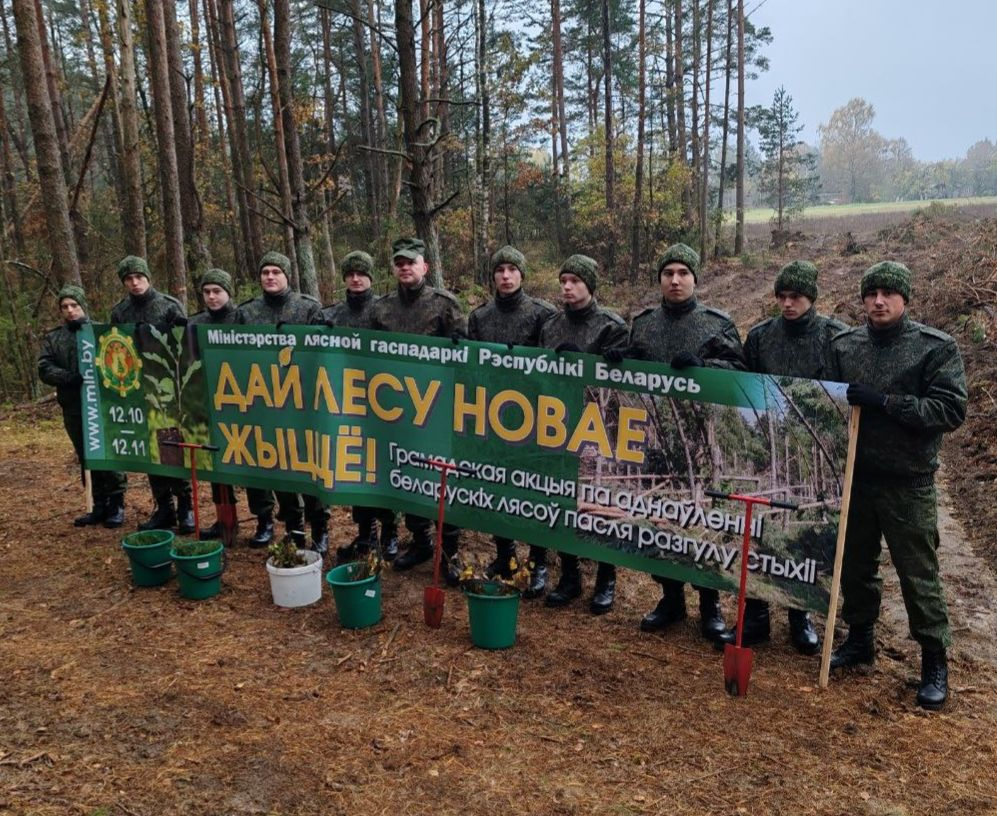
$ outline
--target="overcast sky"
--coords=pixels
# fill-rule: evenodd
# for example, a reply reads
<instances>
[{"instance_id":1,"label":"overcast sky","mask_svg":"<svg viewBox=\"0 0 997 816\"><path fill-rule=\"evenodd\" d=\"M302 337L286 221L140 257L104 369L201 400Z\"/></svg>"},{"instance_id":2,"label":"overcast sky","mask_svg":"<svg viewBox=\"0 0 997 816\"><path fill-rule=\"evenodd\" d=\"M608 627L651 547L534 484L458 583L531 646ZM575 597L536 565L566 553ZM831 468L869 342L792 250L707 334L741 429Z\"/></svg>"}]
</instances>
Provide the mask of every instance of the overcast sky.
<instances>
[{"instance_id":1,"label":"overcast sky","mask_svg":"<svg viewBox=\"0 0 997 816\"><path fill-rule=\"evenodd\" d=\"M997 141L997 0L798 0L746 0L746 10L756 26L769 26L775 39L763 50L770 60L770 69L746 86L746 103L770 105L774 91L782 84L789 94L804 126L801 137L810 144L817 144L817 126L828 121L832 111L858 96L873 104L876 114L873 126L885 138L906 138L918 160L929 161L962 157L972 144L985 138Z\"/></svg>"}]
</instances>

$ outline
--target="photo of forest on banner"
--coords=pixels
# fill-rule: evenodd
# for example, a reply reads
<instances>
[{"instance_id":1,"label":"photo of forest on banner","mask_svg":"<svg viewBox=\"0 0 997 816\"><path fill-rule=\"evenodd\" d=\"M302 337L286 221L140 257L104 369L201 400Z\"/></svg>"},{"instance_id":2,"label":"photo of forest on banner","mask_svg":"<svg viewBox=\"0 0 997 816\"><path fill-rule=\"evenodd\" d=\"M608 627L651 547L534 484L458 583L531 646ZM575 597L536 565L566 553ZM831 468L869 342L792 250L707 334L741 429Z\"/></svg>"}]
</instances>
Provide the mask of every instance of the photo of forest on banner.
<instances>
[{"instance_id":1,"label":"photo of forest on banner","mask_svg":"<svg viewBox=\"0 0 997 816\"><path fill-rule=\"evenodd\" d=\"M198 452L197 469L209 481L314 494L329 504L380 506L435 517L438 475L415 460L432 455L472 468L475 476L454 476L447 486L448 519L457 525L728 591L735 591L744 521L742 503L707 498L705 490L761 495L799 505L795 511L758 507L753 518L748 590L750 596L820 612L827 610L846 462L848 412L842 384L709 369L674 370L662 364L632 361L613 366L597 356L396 334L312 327L195 326L169 328L92 325L79 332L87 467L185 476L190 454L161 442L181 441L216 444L218 453Z\"/></svg>"}]
</instances>

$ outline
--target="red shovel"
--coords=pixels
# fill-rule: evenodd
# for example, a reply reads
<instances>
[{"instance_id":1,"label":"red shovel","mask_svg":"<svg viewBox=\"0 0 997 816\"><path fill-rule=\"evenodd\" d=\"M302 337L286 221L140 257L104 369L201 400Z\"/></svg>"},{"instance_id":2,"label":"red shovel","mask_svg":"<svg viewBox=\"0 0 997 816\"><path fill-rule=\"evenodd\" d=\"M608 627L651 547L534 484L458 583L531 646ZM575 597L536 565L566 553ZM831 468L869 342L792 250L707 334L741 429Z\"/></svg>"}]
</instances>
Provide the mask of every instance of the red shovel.
<instances>
[{"instance_id":1,"label":"red shovel","mask_svg":"<svg viewBox=\"0 0 997 816\"><path fill-rule=\"evenodd\" d=\"M198 491L198 485L196 463L196 451L201 450L218 451L219 447L214 445L173 441L171 440L163 440L158 444L189 450L192 488L192 499L194 519L195 535L199 537L200 533Z\"/></svg>"},{"instance_id":2,"label":"red shovel","mask_svg":"<svg viewBox=\"0 0 997 816\"><path fill-rule=\"evenodd\" d=\"M440 628L444 610L445 594L439 585L442 553L442 541L446 496L446 488L448 471L455 470L468 475L473 475L473 471L438 459L414 456L410 458L411 463L428 465L440 471L440 484L434 553L433 585L424 589L424 621L429 628Z\"/></svg>"},{"instance_id":3,"label":"red shovel","mask_svg":"<svg viewBox=\"0 0 997 816\"><path fill-rule=\"evenodd\" d=\"M738 494L730 494L712 490L704 490L707 496L744 502L746 506L742 547L735 644L725 644L723 665L725 686L728 693L733 696L746 696L753 662L752 649L742 646L743 629L746 598L746 587L753 506L757 504L796 511L797 505L761 497Z\"/></svg>"}]
</instances>

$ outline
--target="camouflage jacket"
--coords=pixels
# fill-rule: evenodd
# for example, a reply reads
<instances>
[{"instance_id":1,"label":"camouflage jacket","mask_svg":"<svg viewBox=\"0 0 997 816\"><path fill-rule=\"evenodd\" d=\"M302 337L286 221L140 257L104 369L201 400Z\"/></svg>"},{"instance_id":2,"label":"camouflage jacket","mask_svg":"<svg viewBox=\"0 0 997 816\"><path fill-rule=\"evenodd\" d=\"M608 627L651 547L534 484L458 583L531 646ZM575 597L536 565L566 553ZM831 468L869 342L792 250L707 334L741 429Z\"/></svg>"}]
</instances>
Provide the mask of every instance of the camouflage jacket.
<instances>
[{"instance_id":1,"label":"camouflage jacket","mask_svg":"<svg viewBox=\"0 0 997 816\"><path fill-rule=\"evenodd\" d=\"M825 379L829 361L830 339L837 334L848 329L847 325L833 318L817 314L813 306L808 312L796 320L789 321L780 316L763 321L750 329L744 345L744 354L748 370L754 372L814 379Z\"/></svg>"},{"instance_id":2,"label":"camouflage jacket","mask_svg":"<svg viewBox=\"0 0 997 816\"><path fill-rule=\"evenodd\" d=\"M886 406L881 409L862 408L855 469L856 479L866 481L882 479L921 482L936 471L943 433L958 428L966 417L967 387L962 359L954 339L945 333L914 321L905 314L895 326L880 331L862 325L837 335L831 340L828 380L868 385L887 396Z\"/></svg>"},{"instance_id":3,"label":"camouflage jacket","mask_svg":"<svg viewBox=\"0 0 997 816\"><path fill-rule=\"evenodd\" d=\"M169 324L176 318L184 318L186 314L184 307L177 299L170 295L158 291L150 287L145 294L137 298L131 295L127 295L112 308L110 316L110 324L132 323Z\"/></svg>"},{"instance_id":4,"label":"camouflage jacket","mask_svg":"<svg viewBox=\"0 0 997 816\"><path fill-rule=\"evenodd\" d=\"M680 304L674 306L663 301L661 306L647 309L633 319L629 344L629 354L636 358L670 363L679 352L691 352L702 358L708 367L745 370L742 344L736 326L726 313L700 304L694 296Z\"/></svg>"},{"instance_id":5,"label":"camouflage jacket","mask_svg":"<svg viewBox=\"0 0 997 816\"><path fill-rule=\"evenodd\" d=\"M345 301L340 303L328 306L321 310L314 320L315 324L323 324L338 327L368 329L372 328L373 306L381 299L374 295L373 291L369 289L365 292L358 294L347 292Z\"/></svg>"},{"instance_id":6,"label":"camouflage jacket","mask_svg":"<svg viewBox=\"0 0 997 816\"><path fill-rule=\"evenodd\" d=\"M392 331L426 336L449 337L454 334L467 335L467 323L457 299L449 292L433 288L423 281L418 287L408 289L400 286L392 293L378 300L372 308L371 328L384 331Z\"/></svg>"},{"instance_id":7,"label":"camouflage jacket","mask_svg":"<svg viewBox=\"0 0 997 816\"><path fill-rule=\"evenodd\" d=\"M300 294L289 288L282 293L274 295L265 293L260 296L244 302L237 307L235 323L248 325L275 326L278 322L296 325L308 325L313 323L315 317L321 310L321 304L313 297Z\"/></svg>"},{"instance_id":8,"label":"camouflage jacket","mask_svg":"<svg viewBox=\"0 0 997 816\"><path fill-rule=\"evenodd\" d=\"M583 352L594 354L602 354L612 349L624 350L627 342L627 328L623 319L614 312L598 306L595 298L583 309L566 309L556 312L546 320L540 330L539 346L554 349L563 344L568 343L576 345Z\"/></svg>"},{"instance_id":9,"label":"camouflage jacket","mask_svg":"<svg viewBox=\"0 0 997 816\"><path fill-rule=\"evenodd\" d=\"M79 373L77 346L77 335L63 322L60 326L49 331L44 338L38 360L38 372L40 380L44 383L56 387L57 403L68 412L81 413L80 386L73 383Z\"/></svg>"},{"instance_id":10,"label":"camouflage jacket","mask_svg":"<svg viewBox=\"0 0 997 816\"><path fill-rule=\"evenodd\" d=\"M232 324L236 322L236 306L230 301L220 309L214 311L207 309L200 311L189 318L189 325L206 324L218 325L223 324Z\"/></svg>"},{"instance_id":11,"label":"camouflage jacket","mask_svg":"<svg viewBox=\"0 0 997 816\"><path fill-rule=\"evenodd\" d=\"M529 296L521 288L509 296L496 295L494 299L480 306L471 312L468 321L468 337L473 340L529 346L534 347L539 345L541 328L546 320L556 313L556 308L545 301Z\"/></svg>"}]
</instances>

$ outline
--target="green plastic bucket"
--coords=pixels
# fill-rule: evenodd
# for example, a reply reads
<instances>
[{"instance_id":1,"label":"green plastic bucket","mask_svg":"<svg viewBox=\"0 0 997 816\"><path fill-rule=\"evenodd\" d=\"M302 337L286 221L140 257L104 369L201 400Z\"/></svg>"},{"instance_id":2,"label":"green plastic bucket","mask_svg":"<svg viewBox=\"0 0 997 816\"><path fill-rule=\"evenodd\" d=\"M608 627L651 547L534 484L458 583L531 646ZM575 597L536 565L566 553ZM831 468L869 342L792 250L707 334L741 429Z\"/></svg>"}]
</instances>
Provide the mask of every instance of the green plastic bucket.
<instances>
[{"instance_id":1,"label":"green plastic bucket","mask_svg":"<svg viewBox=\"0 0 997 816\"><path fill-rule=\"evenodd\" d=\"M502 649L511 647L515 644L520 597L518 592L510 594L499 594L500 584L485 584L481 593L464 592L467 599L471 641L476 647L487 649Z\"/></svg>"},{"instance_id":2,"label":"green plastic bucket","mask_svg":"<svg viewBox=\"0 0 997 816\"><path fill-rule=\"evenodd\" d=\"M211 597L219 593L221 586L221 577L224 571L224 546L219 542L217 549L204 555L182 556L171 550L170 554L176 566L179 583L180 596L188 599L199 600Z\"/></svg>"},{"instance_id":3,"label":"green plastic bucket","mask_svg":"<svg viewBox=\"0 0 997 816\"><path fill-rule=\"evenodd\" d=\"M139 587L161 586L172 578L173 564L170 554L170 550L175 537L173 532L165 530L150 530L132 533L125 536L120 544L129 558L133 584Z\"/></svg>"},{"instance_id":4,"label":"green plastic bucket","mask_svg":"<svg viewBox=\"0 0 997 816\"><path fill-rule=\"evenodd\" d=\"M350 579L361 566L360 562L353 562L336 567L326 574L326 581L331 587L339 620L342 627L350 629L357 629L372 626L382 619L381 588L380 574L356 581Z\"/></svg>"}]
</instances>

